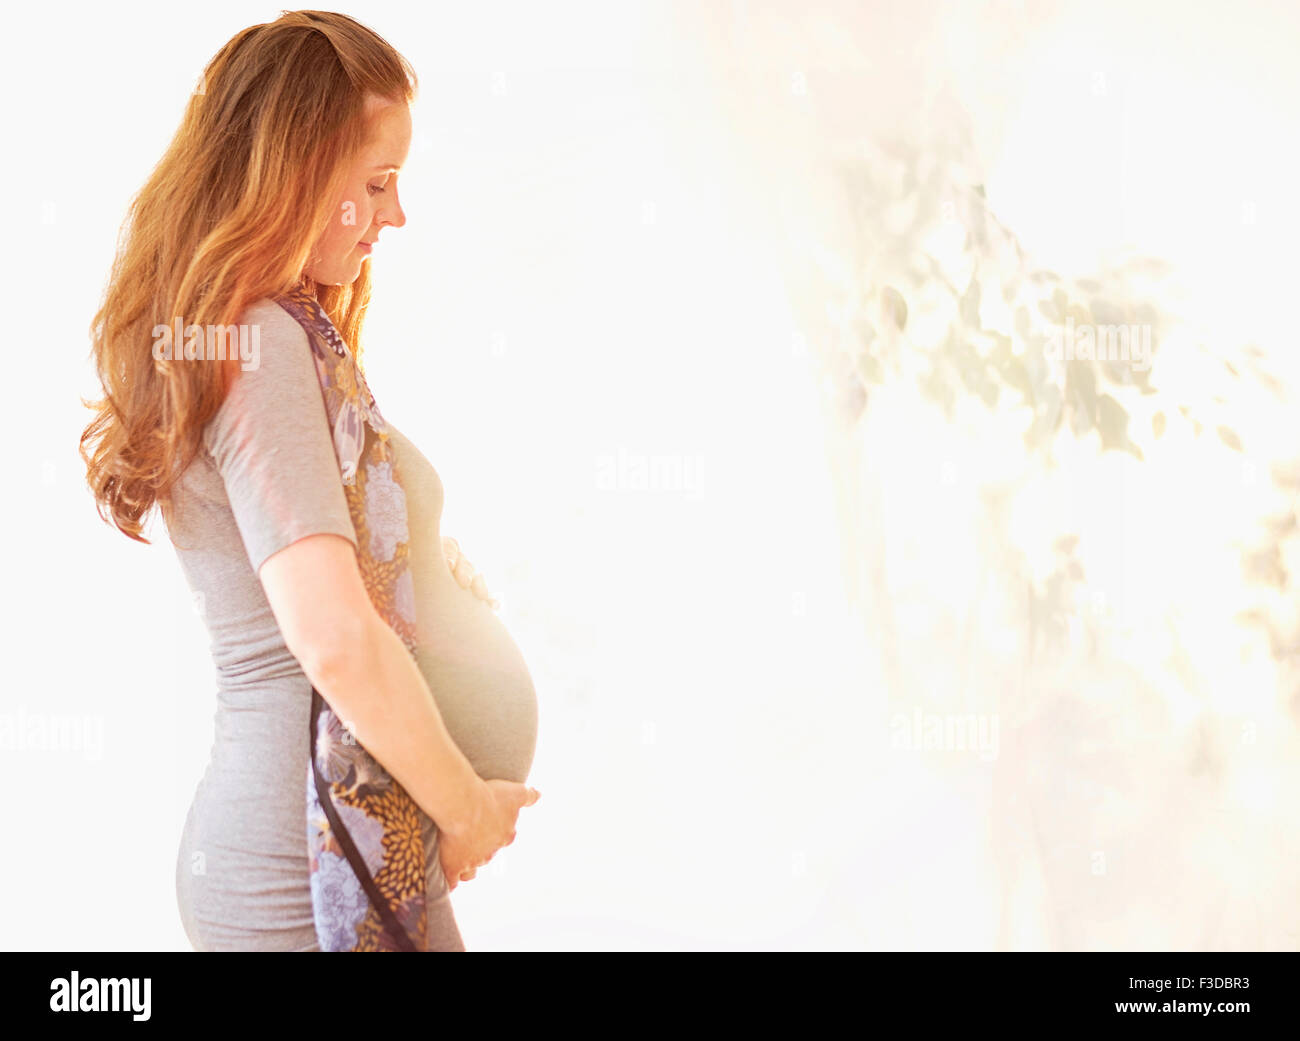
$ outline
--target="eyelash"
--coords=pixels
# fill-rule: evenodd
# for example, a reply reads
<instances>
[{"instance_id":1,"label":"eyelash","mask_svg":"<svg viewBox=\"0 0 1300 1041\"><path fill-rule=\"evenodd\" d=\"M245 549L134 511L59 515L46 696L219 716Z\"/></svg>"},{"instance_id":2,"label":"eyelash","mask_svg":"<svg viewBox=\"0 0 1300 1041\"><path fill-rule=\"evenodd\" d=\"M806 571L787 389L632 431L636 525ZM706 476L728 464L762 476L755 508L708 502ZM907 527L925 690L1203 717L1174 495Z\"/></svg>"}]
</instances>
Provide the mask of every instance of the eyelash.
<instances>
[{"instance_id":1,"label":"eyelash","mask_svg":"<svg viewBox=\"0 0 1300 1041\"><path fill-rule=\"evenodd\" d=\"M367 186L369 194L373 196L374 194L383 192L386 190L383 186L369 185Z\"/></svg>"}]
</instances>

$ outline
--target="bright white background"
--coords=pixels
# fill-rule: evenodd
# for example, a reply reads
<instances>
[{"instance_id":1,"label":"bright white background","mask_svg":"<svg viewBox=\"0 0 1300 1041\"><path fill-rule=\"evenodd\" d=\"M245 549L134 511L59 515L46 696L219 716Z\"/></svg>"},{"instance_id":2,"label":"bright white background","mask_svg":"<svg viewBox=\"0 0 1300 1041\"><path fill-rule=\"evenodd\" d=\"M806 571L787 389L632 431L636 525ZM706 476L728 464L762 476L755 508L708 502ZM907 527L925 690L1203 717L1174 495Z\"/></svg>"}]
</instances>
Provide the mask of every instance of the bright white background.
<instances>
[{"instance_id":1,"label":"bright white background","mask_svg":"<svg viewBox=\"0 0 1300 1041\"><path fill-rule=\"evenodd\" d=\"M367 330L367 373L382 408L434 463L447 489L444 524L486 579L533 672L542 705L534 783L544 798L522 814L518 841L454 898L471 949L992 946L997 908L986 787L975 772L959 803L942 795L921 763L881 766L887 735L869 656L844 597L824 429L813 377L782 293L765 192L832 115L898 119L933 75L948 75L974 112L991 202L1048 263L1081 270L1112 246L1139 239L1206 277L1233 251L1267 251L1267 287L1235 271L1233 289L1274 301L1295 238L1290 129L1296 125L1295 18L1285 4L1124 6L993 4L982 22L964 5L521 3L348 6L410 59L421 79L411 160L402 178L407 227L387 230L374 259L377 286ZM180 827L208 753L215 690L206 639L160 521L149 547L130 542L96 518L76 446L94 387L86 338L127 202L165 147L203 64L236 30L277 16L271 5L26 5L12 15L5 91L9 382L3 712L10 721L66 715L90 721L95 750L4 748L0 769L7 796L0 948L186 950L172 883ZM897 63L896 96L813 95L783 109L769 139L766 107L821 56L851 74L857 62ZM598 484L601 457L663 459L687 480ZM1069 113L1099 65L1126 89L1115 111ZM1115 184L1084 183L1088 147L1129 150L1131 174ZM1236 94L1194 92L1207 60ZM746 29L775 12L791 29L778 39ZM1155 139L1117 136L1127 124L1159 129ZM1244 226L1243 198L1272 219ZM1212 206L1196 235L1185 215ZM1258 155L1248 168L1220 157Z\"/></svg>"}]
</instances>

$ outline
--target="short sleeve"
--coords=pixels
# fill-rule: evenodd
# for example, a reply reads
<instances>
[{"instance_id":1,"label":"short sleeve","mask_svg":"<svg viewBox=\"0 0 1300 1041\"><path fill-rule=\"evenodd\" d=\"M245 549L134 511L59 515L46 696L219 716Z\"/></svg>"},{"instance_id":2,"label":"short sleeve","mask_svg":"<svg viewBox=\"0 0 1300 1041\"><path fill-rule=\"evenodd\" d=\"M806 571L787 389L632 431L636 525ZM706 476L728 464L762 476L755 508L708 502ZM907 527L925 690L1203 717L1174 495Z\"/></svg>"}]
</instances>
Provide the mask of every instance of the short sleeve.
<instances>
[{"instance_id":1,"label":"short sleeve","mask_svg":"<svg viewBox=\"0 0 1300 1041\"><path fill-rule=\"evenodd\" d=\"M225 485L228 500L254 572L274 553L311 534L330 533L345 537L356 547L357 541L342 484L324 400L307 336L300 323L275 302L263 299L246 310L239 322L259 327L257 367L238 371L219 410L204 430L204 442Z\"/></svg>"}]
</instances>

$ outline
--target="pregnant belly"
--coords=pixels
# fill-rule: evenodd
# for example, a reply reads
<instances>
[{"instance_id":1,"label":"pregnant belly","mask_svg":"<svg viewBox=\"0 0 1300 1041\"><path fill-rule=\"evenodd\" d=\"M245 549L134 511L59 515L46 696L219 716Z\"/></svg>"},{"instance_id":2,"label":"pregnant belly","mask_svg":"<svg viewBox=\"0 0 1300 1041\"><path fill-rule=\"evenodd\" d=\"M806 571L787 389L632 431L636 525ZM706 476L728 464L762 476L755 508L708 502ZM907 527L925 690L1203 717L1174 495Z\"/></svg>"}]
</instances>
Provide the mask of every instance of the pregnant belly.
<instances>
[{"instance_id":1,"label":"pregnant belly","mask_svg":"<svg viewBox=\"0 0 1300 1041\"><path fill-rule=\"evenodd\" d=\"M420 640L416 660L453 739L481 778L526 781L533 760L538 730L538 704L532 679L517 645L491 609L448 576L417 604L417 621Z\"/></svg>"}]
</instances>

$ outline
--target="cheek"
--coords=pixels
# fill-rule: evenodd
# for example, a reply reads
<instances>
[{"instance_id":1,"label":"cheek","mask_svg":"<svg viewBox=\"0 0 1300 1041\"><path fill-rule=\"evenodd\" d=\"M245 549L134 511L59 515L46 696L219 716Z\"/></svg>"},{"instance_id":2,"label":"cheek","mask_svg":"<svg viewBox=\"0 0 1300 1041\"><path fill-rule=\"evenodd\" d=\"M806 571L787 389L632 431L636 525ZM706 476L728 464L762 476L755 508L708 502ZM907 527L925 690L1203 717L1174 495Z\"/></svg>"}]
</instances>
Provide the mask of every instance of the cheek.
<instances>
[{"instance_id":1,"label":"cheek","mask_svg":"<svg viewBox=\"0 0 1300 1041\"><path fill-rule=\"evenodd\" d=\"M339 223L339 242L352 243L359 238L370 219L368 201L358 198L346 212L346 221L341 219Z\"/></svg>"},{"instance_id":2,"label":"cheek","mask_svg":"<svg viewBox=\"0 0 1300 1041\"><path fill-rule=\"evenodd\" d=\"M354 245L365 236L372 223L375 210L374 202L367 197L356 202L355 210L351 214L352 223L341 226L342 235L343 239L349 247Z\"/></svg>"},{"instance_id":3,"label":"cheek","mask_svg":"<svg viewBox=\"0 0 1300 1041\"><path fill-rule=\"evenodd\" d=\"M343 223L345 218L344 213L340 208L337 216L332 219L318 240L317 249L322 252L332 253L337 251L346 237L347 228Z\"/></svg>"},{"instance_id":4,"label":"cheek","mask_svg":"<svg viewBox=\"0 0 1300 1041\"><path fill-rule=\"evenodd\" d=\"M335 210L335 216L322 238L322 245L328 250L345 253L350 249L363 237L373 218L374 206L364 191L360 196L353 196L341 201Z\"/></svg>"}]
</instances>

